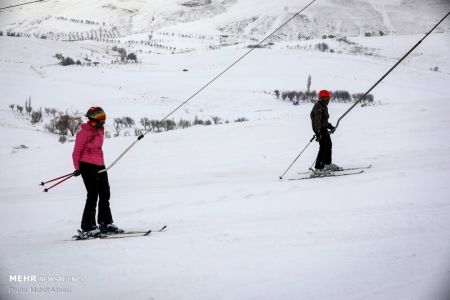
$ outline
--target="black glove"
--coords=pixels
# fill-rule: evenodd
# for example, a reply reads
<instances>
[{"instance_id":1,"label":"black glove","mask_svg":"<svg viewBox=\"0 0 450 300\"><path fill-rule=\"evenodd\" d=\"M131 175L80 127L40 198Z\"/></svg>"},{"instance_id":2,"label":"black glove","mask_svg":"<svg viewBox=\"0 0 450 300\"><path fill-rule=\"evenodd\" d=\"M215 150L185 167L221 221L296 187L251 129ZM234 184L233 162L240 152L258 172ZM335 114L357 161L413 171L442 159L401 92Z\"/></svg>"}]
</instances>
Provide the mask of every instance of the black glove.
<instances>
[{"instance_id":1,"label":"black glove","mask_svg":"<svg viewBox=\"0 0 450 300\"><path fill-rule=\"evenodd\" d=\"M319 142L321 138L321 134L320 133L316 133L315 136L316 137L315 140L317 142Z\"/></svg>"},{"instance_id":2,"label":"black glove","mask_svg":"<svg viewBox=\"0 0 450 300\"><path fill-rule=\"evenodd\" d=\"M82 173L81 172L80 170L76 170L73 172L73 176L77 177L78 176Z\"/></svg>"},{"instance_id":3,"label":"black glove","mask_svg":"<svg viewBox=\"0 0 450 300\"><path fill-rule=\"evenodd\" d=\"M331 133L334 133L336 129L333 125L329 124L328 124L327 128L331 130Z\"/></svg>"}]
</instances>

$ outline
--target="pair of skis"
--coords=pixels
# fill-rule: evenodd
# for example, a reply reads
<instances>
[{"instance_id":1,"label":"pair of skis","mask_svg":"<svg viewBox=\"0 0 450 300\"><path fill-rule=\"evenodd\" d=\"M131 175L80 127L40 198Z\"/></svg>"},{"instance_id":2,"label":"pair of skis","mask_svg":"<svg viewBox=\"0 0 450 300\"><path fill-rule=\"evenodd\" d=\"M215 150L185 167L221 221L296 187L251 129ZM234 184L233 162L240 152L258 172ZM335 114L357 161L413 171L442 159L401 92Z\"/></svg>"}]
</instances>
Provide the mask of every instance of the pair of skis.
<instances>
[{"instance_id":1,"label":"pair of skis","mask_svg":"<svg viewBox=\"0 0 450 300\"><path fill-rule=\"evenodd\" d=\"M80 230L78 230L78 234L72 237L74 241L75 240L80 240L101 239L115 239L133 237L137 237L148 236L153 232L161 232L168 227L165 224L164 226L157 230L150 230L152 229L146 230L124 231L124 232L113 234L101 234L97 237L90 237L85 234Z\"/></svg>"},{"instance_id":2,"label":"pair of skis","mask_svg":"<svg viewBox=\"0 0 450 300\"><path fill-rule=\"evenodd\" d=\"M298 173L299 175L303 175L303 177L295 178L293 178L287 179L292 181L295 180L303 180L328 177L333 177L346 176L359 174L363 173L366 169L368 169L372 167L372 165L366 165L368 166L354 167L344 168L339 170L331 171L327 173L317 174L314 173L314 170L303 172ZM309 175L307 176L304 175Z\"/></svg>"}]
</instances>

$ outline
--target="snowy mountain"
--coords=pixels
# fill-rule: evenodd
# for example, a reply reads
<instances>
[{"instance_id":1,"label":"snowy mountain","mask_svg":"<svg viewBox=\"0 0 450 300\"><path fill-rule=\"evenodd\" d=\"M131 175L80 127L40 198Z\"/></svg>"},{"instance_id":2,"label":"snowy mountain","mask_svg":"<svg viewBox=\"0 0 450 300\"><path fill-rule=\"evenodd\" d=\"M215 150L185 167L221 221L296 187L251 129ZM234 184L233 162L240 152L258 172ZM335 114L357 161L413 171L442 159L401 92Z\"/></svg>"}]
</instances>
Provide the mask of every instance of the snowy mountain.
<instances>
[{"instance_id":1,"label":"snowy mountain","mask_svg":"<svg viewBox=\"0 0 450 300\"><path fill-rule=\"evenodd\" d=\"M115 37L127 37L133 34L155 32L197 34L228 35L259 39L273 30L311 1L294 1L285 0L280 1L242 0L156 0L152 1L134 0L130 1L108 0L91 1L81 0L67 0L63 2L55 0L50 0L34 4L27 7L13 8L0 12L0 29L5 31L9 30L22 33L55 34L101 31ZM300 39L320 37L324 35L353 36L389 34L408 34L423 33L432 26L450 7L447 0L422 1L418 0L384 0L380 1L362 0L345 1L341 0L323 0L315 3L277 35L274 41L295 41ZM446 23L437 32L449 31L450 26ZM21 1L6 1L1 5L14 4ZM416 16L412 20L411 15Z\"/></svg>"},{"instance_id":2,"label":"snowy mountain","mask_svg":"<svg viewBox=\"0 0 450 300\"><path fill-rule=\"evenodd\" d=\"M343 120L333 137L333 162L346 167L373 165L358 175L295 181L309 168L317 155L318 143L312 142L283 180L277 179L313 136L310 121L311 101L278 100L274 92L306 91L308 76L312 77L311 90L345 90L352 94L366 91L449 10L447 1L319 1L262 48L258 48L170 117L173 122L203 120L205 124L147 134L108 173L112 193L111 206L115 223L125 229L149 229L167 225L167 231L145 237L110 240L71 241L80 222L86 195L81 177L73 178L44 194L39 183L73 171L72 159L73 137L68 132L64 143L48 128L59 115L81 116L92 105L102 106L108 114L104 150L108 166L143 132L140 118L161 119L246 52L247 48L308 3L304 1L237 1L191 0L113 1L50 0L0 11L0 98L0 299L281 299L374 300L387 299L448 300L450 275L450 185L450 145L447 132L450 128L450 98L447 92L450 75L450 19L446 20L373 91L374 104L355 107ZM334 124L353 103L330 102L330 122ZM34 112L41 111L44 119L32 125L30 115L17 109L29 101ZM122 60L118 48L137 54L137 60ZM80 64L61 66L61 56L80 60ZM136 124L129 126L115 124L115 119L130 117ZM320 51L315 45L327 43L327 51ZM4 6L20 1L4 1Z\"/></svg>"}]
</instances>

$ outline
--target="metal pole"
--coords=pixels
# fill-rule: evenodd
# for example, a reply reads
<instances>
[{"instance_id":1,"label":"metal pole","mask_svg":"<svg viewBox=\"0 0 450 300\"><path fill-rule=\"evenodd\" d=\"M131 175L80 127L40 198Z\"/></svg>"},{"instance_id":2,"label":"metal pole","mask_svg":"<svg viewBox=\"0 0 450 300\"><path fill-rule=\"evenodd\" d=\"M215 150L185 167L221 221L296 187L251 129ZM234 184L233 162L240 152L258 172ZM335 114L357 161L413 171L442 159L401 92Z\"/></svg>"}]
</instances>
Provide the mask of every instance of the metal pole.
<instances>
[{"instance_id":1,"label":"metal pole","mask_svg":"<svg viewBox=\"0 0 450 300\"><path fill-rule=\"evenodd\" d=\"M65 177L73 175L73 172L59 177L58 177L45 182L41 182L40 185L43 186L48 183L55 181L62 178L66 178Z\"/></svg>"},{"instance_id":2,"label":"metal pole","mask_svg":"<svg viewBox=\"0 0 450 300\"><path fill-rule=\"evenodd\" d=\"M45 187L44 192L47 192L54 187L69 179L73 177L74 176L73 174L56 183L48 188L46 188Z\"/></svg>"},{"instance_id":3,"label":"metal pole","mask_svg":"<svg viewBox=\"0 0 450 300\"><path fill-rule=\"evenodd\" d=\"M297 160L303 153L311 143L316 137L315 135L314 135L309 142L297 156L294 160L286 170L280 177L279 175L279 179L282 180L284 175L288 172L290 168L294 165Z\"/></svg>"},{"instance_id":4,"label":"metal pole","mask_svg":"<svg viewBox=\"0 0 450 300\"><path fill-rule=\"evenodd\" d=\"M402 58L383 75L366 93L359 98L359 100L354 103L338 120L336 124L335 128L336 130L339 125L340 121L360 102L383 80L390 73L417 47L418 47L421 42L438 26L447 18L450 13L450 12L448 12L427 34L408 51Z\"/></svg>"},{"instance_id":5,"label":"metal pole","mask_svg":"<svg viewBox=\"0 0 450 300\"><path fill-rule=\"evenodd\" d=\"M354 103L337 121L335 128L331 133L334 133L339 125L340 121L360 102L390 73L421 43L427 36L447 18L450 13L449 11L427 34L408 51L402 58L383 75L365 94L359 98L359 100ZM282 179L283 177L309 145L314 139L316 137L314 136L307 145L295 159L293 162L288 168L279 178Z\"/></svg>"},{"instance_id":6,"label":"metal pole","mask_svg":"<svg viewBox=\"0 0 450 300\"><path fill-rule=\"evenodd\" d=\"M109 167L99 171L99 173L105 172L112 168L132 147L148 133L170 116L207 87L215 81L235 65L260 46L264 42L277 32L283 27L295 18L302 12L305 10L315 2L318 0L313 0L309 3L299 11L273 31L273 32L268 35L262 40L243 55L241 56L229 66L221 72L201 88L186 100L173 110L169 113L156 124L148 130L139 136L137 140L130 145L120 156L109 165Z\"/></svg>"}]
</instances>

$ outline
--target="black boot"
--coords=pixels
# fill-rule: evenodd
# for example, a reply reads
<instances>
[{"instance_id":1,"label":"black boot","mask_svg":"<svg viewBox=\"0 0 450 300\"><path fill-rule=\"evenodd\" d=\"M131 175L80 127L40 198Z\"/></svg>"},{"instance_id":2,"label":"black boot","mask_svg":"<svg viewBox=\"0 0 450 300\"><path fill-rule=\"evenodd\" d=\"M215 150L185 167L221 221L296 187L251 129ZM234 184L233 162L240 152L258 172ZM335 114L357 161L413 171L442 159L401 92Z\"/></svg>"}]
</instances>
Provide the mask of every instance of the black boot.
<instances>
[{"instance_id":1,"label":"black boot","mask_svg":"<svg viewBox=\"0 0 450 300\"><path fill-rule=\"evenodd\" d=\"M113 223L107 224L100 223L100 230L102 234L115 234L122 233L125 231L122 229L120 229L114 224Z\"/></svg>"}]
</instances>

